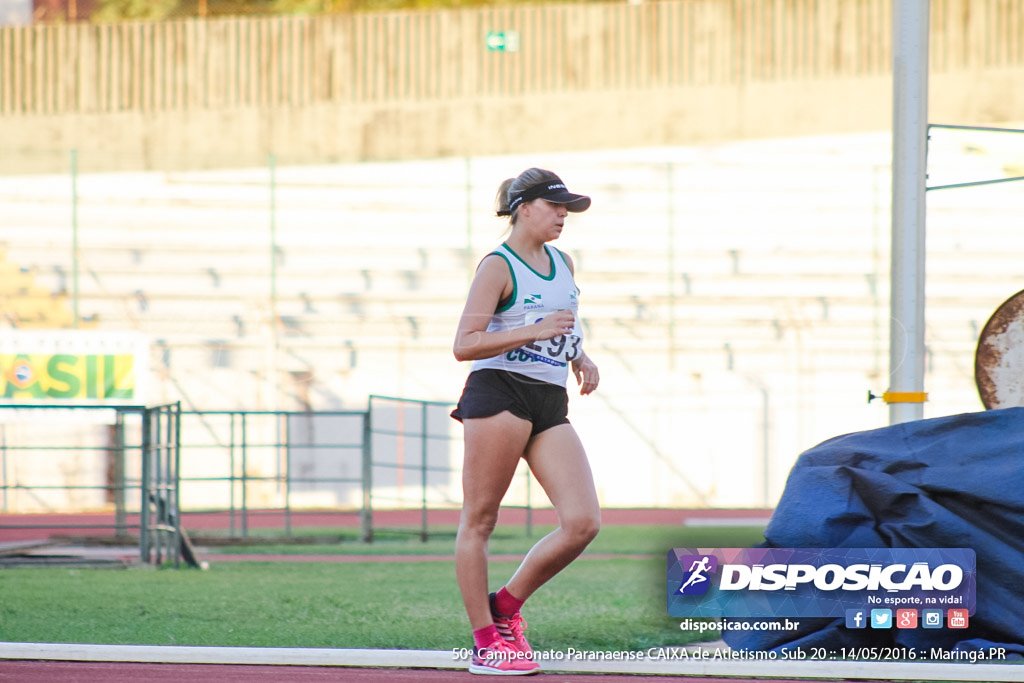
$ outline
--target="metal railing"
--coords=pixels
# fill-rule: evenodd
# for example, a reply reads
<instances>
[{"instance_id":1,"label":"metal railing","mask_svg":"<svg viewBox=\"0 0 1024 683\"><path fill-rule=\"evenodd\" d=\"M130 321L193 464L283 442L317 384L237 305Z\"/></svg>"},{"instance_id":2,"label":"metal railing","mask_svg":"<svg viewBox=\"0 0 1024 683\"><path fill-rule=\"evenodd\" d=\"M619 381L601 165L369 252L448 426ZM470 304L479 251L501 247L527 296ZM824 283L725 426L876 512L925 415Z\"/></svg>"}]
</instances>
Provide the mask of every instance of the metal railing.
<instances>
[{"instance_id":1,"label":"metal railing","mask_svg":"<svg viewBox=\"0 0 1024 683\"><path fill-rule=\"evenodd\" d=\"M460 438L452 433L451 404L371 395L366 411L183 411L177 403L157 407L25 404L0 406L0 541L16 529L46 535L58 532L131 539L137 535L142 563L180 565L185 527L231 539L259 536L295 537L300 530L359 526L361 540L371 542L379 530L413 534L426 541L439 525L450 526L461 504L461 460L454 452ZM526 508L526 532L532 533L531 483L525 467L507 497L507 507Z\"/></svg>"},{"instance_id":2,"label":"metal railing","mask_svg":"<svg viewBox=\"0 0 1024 683\"><path fill-rule=\"evenodd\" d=\"M182 554L182 528L179 502L180 498L180 481L179 477L180 457L181 415L180 402L144 409L143 414L141 453L140 510L140 524L139 545L142 562L159 566L168 561L176 567L180 565ZM114 460L123 464L123 457Z\"/></svg>"},{"instance_id":3,"label":"metal railing","mask_svg":"<svg viewBox=\"0 0 1024 683\"><path fill-rule=\"evenodd\" d=\"M156 407L35 404L9 404L0 406L0 514L28 510L36 515L0 519L0 539L5 529L30 530L46 536L56 531L74 532L125 539L137 537L141 562L157 565L180 562L181 530L178 469L179 465L180 405L176 403ZM53 515L75 511L76 515ZM112 514L94 514L99 509Z\"/></svg>"},{"instance_id":4,"label":"metal railing","mask_svg":"<svg viewBox=\"0 0 1024 683\"><path fill-rule=\"evenodd\" d=\"M365 460L369 457L365 443L366 411L184 411L183 416L183 466L180 474L184 508L197 524L214 528L230 537L247 537L269 529L291 537L301 516L316 514L324 524L351 525L347 517L362 517Z\"/></svg>"},{"instance_id":5,"label":"metal railing","mask_svg":"<svg viewBox=\"0 0 1024 683\"><path fill-rule=\"evenodd\" d=\"M364 473L365 493L363 507L366 517L372 519L374 505L383 503L385 508L397 506L419 510L419 529L410 531L425 541L429 538L429 513L431 509L455 508L461 503L460 467L454 467L451 456L450 412L453 407L450 403L411 400L391 397L370 396L367 427L369 455ZM369 526L365 540L372 540L373 528Z\"/></svg>"}]
</instances>

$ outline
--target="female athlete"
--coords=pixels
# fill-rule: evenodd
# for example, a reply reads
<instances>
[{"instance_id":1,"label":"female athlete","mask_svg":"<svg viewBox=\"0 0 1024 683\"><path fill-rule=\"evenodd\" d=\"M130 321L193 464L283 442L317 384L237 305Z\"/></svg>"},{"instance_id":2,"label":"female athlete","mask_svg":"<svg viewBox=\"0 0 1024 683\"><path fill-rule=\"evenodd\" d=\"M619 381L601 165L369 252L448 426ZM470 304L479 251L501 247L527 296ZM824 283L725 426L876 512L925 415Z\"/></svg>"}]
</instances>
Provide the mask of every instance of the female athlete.
<instances>
[{"instance_id":1,"label":"female athlete","mask_svg":"<svg viewBox=\"0 0 1024 683\"><path fill-rule=\"evenodd\" d=\"M454 416L463 423L465 448L463 479L464 498L455 550L457 579L474 637L474 653L468 670L473 673L507 675L531 674L540 671L524 634L526 627L520 608L534 592L576 558L596 536L600 526L600 509L588 458L574 428L567 419L568 397L566 386L570 366L583 396L592 393L599 384L599 370L583 349L583 333L577 313L579 289L575 286L573 261L549 244L560 236L568 213L585 211L591 204L590 197L570 193L555 173L534 168L502 183L496 199L497 214L509 217L511 231L506 241L481 260L471 286L453 345L458 361L474 361ZM524 458L557 512L558 527L535 544L506 584L495 593L489 593L487 545L498 518L499 506L510 485L520 458Z\"/></svg>"}]
</instances>

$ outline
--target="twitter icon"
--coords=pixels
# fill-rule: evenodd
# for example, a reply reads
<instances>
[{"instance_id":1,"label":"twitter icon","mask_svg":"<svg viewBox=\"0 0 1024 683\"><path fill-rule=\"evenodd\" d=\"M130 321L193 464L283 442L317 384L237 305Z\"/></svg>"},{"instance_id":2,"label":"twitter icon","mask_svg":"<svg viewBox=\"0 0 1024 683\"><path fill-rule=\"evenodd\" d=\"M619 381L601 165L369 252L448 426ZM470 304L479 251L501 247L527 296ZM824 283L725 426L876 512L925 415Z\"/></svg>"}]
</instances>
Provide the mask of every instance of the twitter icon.
<instances>
[{"instance_id":1,"label":"twitter icon","mask_svg":"<svg viewBox=\"0 0 1024 683\"><path fill-rule=\"evenodd\" d=\"M892 611L889 609L871 609L871 627L877 629L887 629L892 628Z\"/></svg>"}]
</instances>

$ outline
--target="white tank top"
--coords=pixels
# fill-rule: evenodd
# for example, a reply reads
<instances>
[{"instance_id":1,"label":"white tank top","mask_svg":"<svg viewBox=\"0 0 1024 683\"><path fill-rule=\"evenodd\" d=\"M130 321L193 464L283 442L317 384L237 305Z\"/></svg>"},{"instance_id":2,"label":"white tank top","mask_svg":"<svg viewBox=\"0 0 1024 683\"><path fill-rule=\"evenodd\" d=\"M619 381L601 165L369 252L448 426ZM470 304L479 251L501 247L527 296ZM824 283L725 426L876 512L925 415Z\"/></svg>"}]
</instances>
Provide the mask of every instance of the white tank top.
<instances>
[{"instance_id":1,"label":"white tank top","mask_svg":"<svg viewBox=\"0 0 1024 683\"><path fill-rule=\"evenodd\" d=\"M563 254L555 248L545 245L550 263L550 274L544 277L527 264L504 243L492 253L504 259L509 267L513 282L512 298L495 312L487 328L487 332L504 331L520 328L534 323L549 314L559 310L571 310L576 318L575 326L571 334L558 336L548 340L534 342L500 355L475 361L472 370L488 368L504 370L521 374L545 382L565 386L568 374L568 364L582 353L583 334L578 315L578 299L579 291Z\"/></svg>"}]
</instances>

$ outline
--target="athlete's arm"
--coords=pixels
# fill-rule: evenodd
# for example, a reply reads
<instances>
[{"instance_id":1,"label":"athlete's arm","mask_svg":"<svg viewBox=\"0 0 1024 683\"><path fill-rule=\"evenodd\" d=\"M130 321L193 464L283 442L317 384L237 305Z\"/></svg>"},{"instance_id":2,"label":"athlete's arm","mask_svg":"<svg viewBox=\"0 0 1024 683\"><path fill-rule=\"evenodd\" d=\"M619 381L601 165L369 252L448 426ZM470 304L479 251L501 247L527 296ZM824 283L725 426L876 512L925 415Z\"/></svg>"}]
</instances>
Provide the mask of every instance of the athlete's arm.
<instances>
[{"instance_id":1,"label":"athlete's arm","mask_svg":"<svg viewBox=\"0 0 1024 683\"><path fill-rule=\"evenodd\" d=\"M457 330L453 351L456 359L460 361L469 361L493 357L535 341L550 339L559 335L571 333L574 325L574 315L568 309L550 314L537 323L512 330L500 332L487 332L487 327L500 301L512 293L512 280L506 262L498 256L488 256L483 260L474 278Z\"/></svg>"},{"instance_id":2,"label":"athlete's arm","mask_svg":"<svg viewBox=\"0 0 1024 683\"><path fill-rule=\"evenodd\" d=\"M574 375L579 386L581 395L588 395L597 389L600 379L599 372L597 366L589 357L585 351L582 351L580 356L573 360L571 364ZM575 275L574 263L568 253L562 252L571 273Z\"/></svg>"},{"instance_id":3,"label":"athlete's arm","mask_svg":"<svg viewBox=\"0 0 1024 683\"><path fill-rule=\"evenodd\" d=\"M597 366L589 357L584 350L579 357L572 361L572 369L575 377L580 388L580 394L585 395L589 394L596 390L600 380L599 372Z\"/></svg>"}]
</instances>

